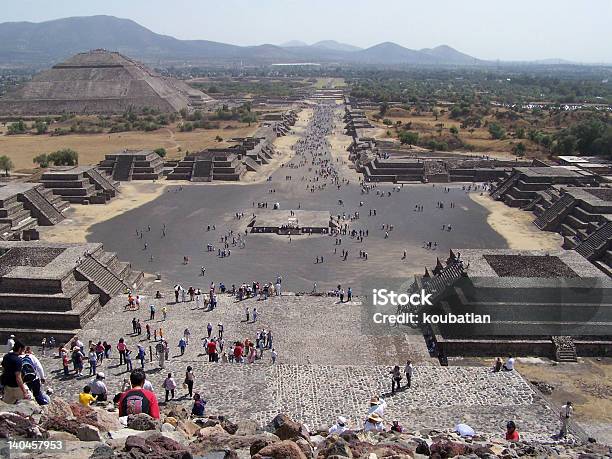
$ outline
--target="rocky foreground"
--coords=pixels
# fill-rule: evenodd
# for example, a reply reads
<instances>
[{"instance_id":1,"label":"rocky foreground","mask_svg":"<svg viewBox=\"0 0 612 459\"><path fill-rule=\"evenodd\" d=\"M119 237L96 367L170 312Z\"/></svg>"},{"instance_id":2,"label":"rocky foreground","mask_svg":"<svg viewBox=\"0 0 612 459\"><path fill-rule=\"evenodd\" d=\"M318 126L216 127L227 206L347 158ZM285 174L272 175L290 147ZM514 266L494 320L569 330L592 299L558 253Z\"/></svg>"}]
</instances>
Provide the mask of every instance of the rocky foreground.
<instances>
[{"instance_id":1,"label":"rocky foreground","mask_svg":"<svg viewBox=\"0 0 612 459\"><path fill-rule=\"evenodd\" d=\"M133 415L120 419L116 410L111 404L107 407L87 407L56 398L45 408L24 400L15 406L0 402L0 439L63 440L65 449L60 453L51 451L31 453L11 451L11 458L130 459L184 459L195 458L218 459L248 458L259 459L368 458L408 458L429 457L436 458L459 457L567 457L584 459L612 456L612 448L598 443L509 442L484 436L464 439L452 432L431 430L403 433L380 433L348 432L340 436L328 435L325 426L310 432L305 426L292 420L284 414L277 415L263 429L254 421L233 422L221 416L211 416L196 423L189 419L189 413L181 406L164 407L160 420L156 420L145 414ZM0 457L9 457L6 451L0 451Z\"/></svg>"}]
</instances>

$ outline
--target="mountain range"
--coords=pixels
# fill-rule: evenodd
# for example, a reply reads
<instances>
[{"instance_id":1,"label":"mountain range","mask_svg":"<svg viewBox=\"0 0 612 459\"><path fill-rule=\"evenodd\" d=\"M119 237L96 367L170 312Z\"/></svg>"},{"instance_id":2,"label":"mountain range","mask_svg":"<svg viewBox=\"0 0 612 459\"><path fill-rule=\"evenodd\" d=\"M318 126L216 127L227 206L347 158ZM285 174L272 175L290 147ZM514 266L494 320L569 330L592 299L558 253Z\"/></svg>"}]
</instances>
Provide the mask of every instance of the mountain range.
<instances>
[{"instance_id":1,"label":"mountain range","mask_svg":"<svg viewBox=\"0 0 612 459\"><path fill-rule=\"evenodd\" d=\"M45 65L61 61L76 53L101 48L116 51L148 63L171 65L184 64L239 63L261 64L303 62L392 65L472 65L486 63L445 45L430 49L412 50L390 42L382 43L365 49L331 40L321 41L311 45L297 41L291 41L279 46L270 44L254 46L240 46L205 40L180 40L170 36L158 34L131 20L107 16L87 16L66 18L38 23L24 22L10 22L0 23L0 65Z\"/></svg>"}]
</instances>

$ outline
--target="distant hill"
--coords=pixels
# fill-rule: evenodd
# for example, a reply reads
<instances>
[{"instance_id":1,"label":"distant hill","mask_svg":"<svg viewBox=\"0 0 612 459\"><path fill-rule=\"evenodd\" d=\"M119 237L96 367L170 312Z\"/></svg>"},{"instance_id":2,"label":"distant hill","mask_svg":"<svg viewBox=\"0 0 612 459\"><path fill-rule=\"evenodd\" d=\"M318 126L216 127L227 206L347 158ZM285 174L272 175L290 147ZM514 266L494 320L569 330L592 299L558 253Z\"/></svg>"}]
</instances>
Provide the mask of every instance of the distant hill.
<instances>
[{"instance_id":1,"label":"distant hill","mask_svg":"<svg viewBox=\"0 0 612 459\"><path fill-rule=\"evenodd\" d=\"M297 41L291 41L279 46L268 44L256 46L240 46L204 40L179 40L174 37L158 34L128 19L122 19L110 16L91 16L87 17L74 17L38 23L24 22L0 23L0 62L5 65L24 65L45 66L62 61L77 53L97 49L105 49L118 52L150 64L169 65L240 62L262 64L284 62L301 62L305 61L395 65L471 65L484 62L446 46L417 51L389 42L383 43L364 49L331 40L321 41L312 45Z\"/></svg>"},{"instance_id":2,"label":"distant hill","mask_svg":"<svg viewBox=\"0 0 612 459\"><path fill-rule=\"evenodd\" d=\"M280 46L284 48L301 47L306 47L310 46L306 43L302 41L296 40L292 40L281 44Z\"/></svg>"},{"instance_id":3,"label":"distant hill","mask_svg":"<svg viewBox=\"0 0 612 459\"><path fill-rule=\"evenodd\" d=\"M320 41L311 45L311 47L331 50L338 51L352 52L361 50L362 48L348 44L338 42L334 40L323 40L325 41Z\"/></svg>"}]
</instances>

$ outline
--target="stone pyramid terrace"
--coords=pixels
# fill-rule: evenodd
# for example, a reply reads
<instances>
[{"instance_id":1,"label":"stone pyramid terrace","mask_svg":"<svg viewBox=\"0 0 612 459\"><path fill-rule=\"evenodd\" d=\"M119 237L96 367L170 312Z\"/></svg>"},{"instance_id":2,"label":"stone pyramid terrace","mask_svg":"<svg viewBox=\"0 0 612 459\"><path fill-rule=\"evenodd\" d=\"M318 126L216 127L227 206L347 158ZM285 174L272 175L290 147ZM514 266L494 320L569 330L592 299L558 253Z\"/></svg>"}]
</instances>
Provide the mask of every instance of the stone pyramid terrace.
<instances>
[{"instance_id":1,"label":"stone pyramid terrace","mask_svg":"<svg viewBox=\"0 0 612 459\"><path fill-rule=\"evenodd\" d=\"M553 252L533 251L519 251L507 249L458 249L444 263L439 262L431 273L416 277L413 289L423 289L432 294L433 306L423 311L433 314L458 314L471 313L490 316L491 323L478 325L436 324L431 326L431 334L435 337L437 353L442 358L459 355L538 355L554 359L575 361L577 356L604 356L612 353L612 281L576 252L563 250ZM460 254L459 261L454 254Z\"/></svg>"},{"instance_id":2,"label":"stone pyramid terrace","mask_svg":"<svg viewBox=\"0 0 612 459\"><path fill-rule=\"evenodd\" d=\"M39 74L0 99L0 115L38 115L72 113L83 114L120 114L130 110L154 109L164 113L175 112L192 107L201 107L214 102L209 96L174 79L161 76L142 64L119 53L102 50L95 50L78 54L46 71Z\"/></svg>"},{"instance_id":3,"label":"stone pyramid terrace","mask_svg":"<svg viewBox=\"0 0 612 459\"><path fill-rule=\"evenodd\" d=\"M37 242L0 242L0 339L6 340L9 334L15 334L28 343L38 343L42 337L54 336L59 341L69 339L114 296L141 284L143 272L134 272L127 263L119 262L115 254L104 251L102 244L82 244Z\"/></svg>"},{"instance_id":4,"label":"stone pyramid terrace","mask_svg":"<svg viewBox=\"0 0 612 459\"><path fill-rule=\"evenodd\" d=\"M100 171L92 166L76 166L72 167L61 167L52 169L43 173L41 180L45 188L51 190L54 194L71 203L88 204L104 204L116 196L119 191L119 183L107 175L104 171Z\"/></svg>"},{"instance_id":5,"label":"stone pyramid terrace","mask_svg":"<svg viewBox=\"0 0 612 459\"><path fill-rule=\"evenodd\" d=\"M164 163L161 157L155 152L148 150L137 151L135 150L126 150L105 155L105 159L99 163L98 168L110 176L115 181L148 180L158 180L162 175Z\"/></svg>"},{"instance_id":6,"label":"stone pyramid terrace","mask_svg":"<svg viewBox=\"0 0 612 459\"><path fill-rule=\"evenodd\" d=\"M24 233L28 235L30 230L34 229L38 226L53 226L64 219L63 213L70 204L38 183L30 183L14 182L4 186L0 187L0 239L20 239Z\"/></svg>"}]
</instances>

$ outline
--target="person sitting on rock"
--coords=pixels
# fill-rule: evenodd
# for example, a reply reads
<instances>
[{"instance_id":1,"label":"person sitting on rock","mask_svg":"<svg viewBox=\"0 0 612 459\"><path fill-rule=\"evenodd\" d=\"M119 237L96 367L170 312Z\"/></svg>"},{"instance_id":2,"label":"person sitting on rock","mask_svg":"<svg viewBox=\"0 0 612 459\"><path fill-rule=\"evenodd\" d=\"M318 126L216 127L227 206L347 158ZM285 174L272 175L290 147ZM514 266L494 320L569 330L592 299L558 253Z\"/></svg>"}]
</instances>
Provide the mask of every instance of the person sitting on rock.
<instances>
[{"instance_id":1,"label":"person sitting on rock","mask_svg":"<svg viewBox=\"0 0 612 459\"><path fill-rule=\"evenodd\" d=\"M378 413L371 413L366 419L364 425L364 432L370 432L368 431L377 432L381 432L385 431L385 426L384 428L383 420Z\"/></svg>"},{"instance_id":2,"label":"person sitting on rock","mask_svg":"<svg viewBox=\"0 0 612 459\"><path fill-rule=\"evenodd\" d=\"M339 416L336 421L336 423L329 428L328 432L330 435L335 434L340 435L346 431L349 430L347 426L347 420L344 416Z\"/></svg>"},{"instance_id":3,"label":"person sitting on rock","mask_svg":"<svg viewBox=\"0 0 612 459\"><path fill-rule=\"evenodd\" d=\"M207 402L201 398L200 394L196 393L194 395L194 403L192 408L191 415L195 417L203 417L205 412L205 407Z\"/></svg>"},{"instance_id":4,"label":"person sitting on rock","mask_svg":"<svg viewBox=\"0 0 612 459\"><path fill-rule=\"evenodd\" d=\"M519 435L515 424L512 420L507 423L507 429L505 438L508 441L516 442L519 441Z\"/></svg>"},{"instance_id":5,"label":"person sitting on rock","mask_svg":"<svg viewBox=\"0 0 612 459\"><path fill-rule=\"evenodd\" d=\"M392 432L401 433L403 432L403 427L400 425L398 420L393 420L392 423L392 425L390 429Z\"/></svg>"}]
</instances>

